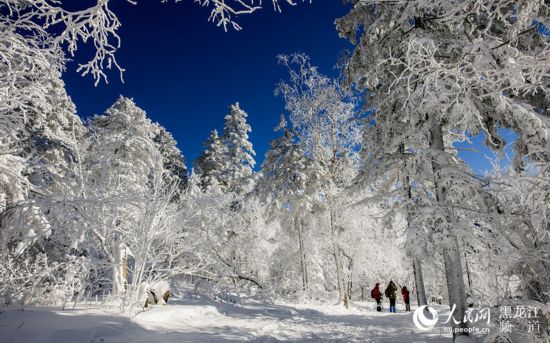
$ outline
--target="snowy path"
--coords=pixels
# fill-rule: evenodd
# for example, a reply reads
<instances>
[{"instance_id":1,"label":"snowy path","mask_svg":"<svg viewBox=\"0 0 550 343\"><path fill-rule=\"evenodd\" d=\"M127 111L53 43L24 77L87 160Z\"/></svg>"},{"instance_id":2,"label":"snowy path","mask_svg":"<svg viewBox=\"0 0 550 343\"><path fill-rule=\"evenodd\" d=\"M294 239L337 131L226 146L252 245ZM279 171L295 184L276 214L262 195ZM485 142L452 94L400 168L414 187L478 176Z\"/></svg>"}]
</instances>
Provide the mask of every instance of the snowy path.
<instances>
[{"instance_id":1,"label":"snowy path","mask_svg":"<svg viewBox=\"0 0 550 343\"><path fill-rule=\"evenodd\" d=\"M336 306L306 305L279 305L252 303L237 306L200 299L186 301L175 301L170 305L155 308L131 318L98 308L67 310L30 307L22 310L16 307L0 308L0 342L194 342L278 342L282 341L305 342L451 342L450 334L443 334L439 327L429 332L421 332L414 328L411 313L390 314L371 312L368 304L356 305L349 311Z\"/></svg>"}]
</instances>

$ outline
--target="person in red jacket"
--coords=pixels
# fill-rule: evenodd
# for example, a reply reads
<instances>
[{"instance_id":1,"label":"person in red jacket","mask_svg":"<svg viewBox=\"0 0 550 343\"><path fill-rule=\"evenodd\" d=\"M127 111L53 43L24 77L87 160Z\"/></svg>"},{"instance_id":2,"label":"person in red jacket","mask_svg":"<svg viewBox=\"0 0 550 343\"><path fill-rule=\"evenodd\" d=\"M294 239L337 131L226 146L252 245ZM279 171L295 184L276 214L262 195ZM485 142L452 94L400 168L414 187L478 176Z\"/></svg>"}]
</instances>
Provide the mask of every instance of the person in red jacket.
<instances>
[{"instance_id":1,"label":"person in red jacket","mask_svg":"<svg viewBox=\"0 0 550 343\"><path fill-rule=\"evenodd\" d=\"M382 310L381 306L382 294L379 288L379 283L376 283L374 288L371 291L371 297L376 300L377 304L377 311L379 312L383 311Z\"/></svg>"},{"instance_id":2,"label":"person in red jacket","mask_svg":"<svg viewBox=\"0 0 550 343\"><path fill-rule=\"evenodd\" d=\"M406 311L410 311L410 293L406 286L405 286L401 288L401 290L404 302L406 306Z\"/></svg>"}]
</instances>

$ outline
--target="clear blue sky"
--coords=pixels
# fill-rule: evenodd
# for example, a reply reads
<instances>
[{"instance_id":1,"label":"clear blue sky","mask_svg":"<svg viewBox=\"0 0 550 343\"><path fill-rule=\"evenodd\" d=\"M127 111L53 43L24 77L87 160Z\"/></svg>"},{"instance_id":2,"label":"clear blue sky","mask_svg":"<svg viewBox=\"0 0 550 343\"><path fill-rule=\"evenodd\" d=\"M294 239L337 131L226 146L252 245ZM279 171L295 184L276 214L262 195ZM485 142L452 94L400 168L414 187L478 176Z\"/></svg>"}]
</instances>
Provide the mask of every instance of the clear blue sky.
<instances>
[{"instance_id":1,"label":"clear blue sky","mask_svg":"<svg viewBox=\"0 0 550 343\"><path fill-rule=\"evenodd\" d=\"M273 92L276 82L287 77L285 69L277 64L276 56L281 53L305 52L323 73L330 75L342 49L354 49L348 42L338 37L334 25L334 20L346 14L350 8L339 0L315 0L311 3L301 3L297 6L283 6L283 14L272 11L270 0L264 0L264 10L237 18L244 30L227 32L207 21L209 9L201 7L189 0L161 4L159 0L140 0L135 7L124 0L110 0L122 23L120 32L122 46L118 53L118 61L126 70L123 84L116 73L109 73L109 84L102 83L95 88L91 77L80 77L75 71L75 62L86 59L90 51L85 47L79 50L75 60L70 63L64 77L69 94L75 103L79 114L85 118L102 113L121 95L132 98L145 111L152 120L158 122L173 134L189 165L199 154L210 130L215 129L221 131L224 117L230 104L237 101L249 115L249 121L252 127L251 140L257 153L256 159L260 164L274 134L273 130L284 107L282 99L274 97ZM489 168L481 153L462 152L461 154L477 173Z\"/></svg>"},{"instance_id":2,"label":"clear blue sky","mask_svg":"<svg viewBox=\"0 0 550 343\"><path fill-rule=\"evenodd\" d=\"M140 0L135 7L122 0L111 0L123 24L120 32L122 46L118 53L118 61L126 70L123 84L116 73L109 73L109 84L94 86L91 77L80 77L75 71L75 63L70 64L64 77L69 93L76 105L79 115L86 117L103 112L115 101L119 94L132 98L150 117L172 132L189 164L202 151L201 143L208 137L209 131L215 128L221 131L224 117L230 104L237 101L248 114L252 128L251 139L257 154L257 160L261 161L270 141L275 135L273 131L284 108L282 99L274 97L273 91L277 82L286 77L286 70L275 61L278 53L305 52L326 73L331 73L341 50L352 46L337 36L333 21L348 12L348 8L339 0L319 0L294 6L283 6L283 13L274 12L269 0L264 1L265 8L255 14L240 16L238 20L244 30L227 32L207 21L210 11L188 0L177 3L171 2L164 4L154 0ZM75 61L86 58L88 51L82 48Z\"/></svg>"}]
</instances>

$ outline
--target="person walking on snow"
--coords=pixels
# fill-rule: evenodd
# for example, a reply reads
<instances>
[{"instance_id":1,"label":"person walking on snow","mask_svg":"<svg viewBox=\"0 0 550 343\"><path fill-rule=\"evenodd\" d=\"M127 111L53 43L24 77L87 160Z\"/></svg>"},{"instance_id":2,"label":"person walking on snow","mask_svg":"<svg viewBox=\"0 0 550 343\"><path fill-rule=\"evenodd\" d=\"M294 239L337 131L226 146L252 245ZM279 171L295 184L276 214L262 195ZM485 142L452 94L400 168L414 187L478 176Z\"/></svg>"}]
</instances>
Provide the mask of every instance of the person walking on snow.
<instances>
[{"instance_id":1,"label":"person walking on snow","mask_svg":"<svg viewBox=\"0 0 550 343\"><path fill-rule=\"evenodd\" d=\"M371 291L371 297L376 300L377 304L377 311L379 312L383 311L382 310L381 306L382 294L379 288L379 283L376 283L374 288Z\"/></svg>"},{"instance_id":2,"label":"person walking on snow","mask_svg":"<svg viewBox=\"0 0 550 343\"><path fill-rule=\"evenodd\" d=\"M385 295L390 301L390 312L396 313L396 306L397 288L393 281L390 281L385 291Z\"/></svg>"},{"instance_id":3,"label":"person walking on snow","mask_svg":"<svg viewBox=\"0 0 550 343\"><path fill-rule=\"evenodd\" d=\"M401 291L406 308L406 311L410 311L410 293L406 286L405 286L401 288Z\"/></svg>"}]
</instances>

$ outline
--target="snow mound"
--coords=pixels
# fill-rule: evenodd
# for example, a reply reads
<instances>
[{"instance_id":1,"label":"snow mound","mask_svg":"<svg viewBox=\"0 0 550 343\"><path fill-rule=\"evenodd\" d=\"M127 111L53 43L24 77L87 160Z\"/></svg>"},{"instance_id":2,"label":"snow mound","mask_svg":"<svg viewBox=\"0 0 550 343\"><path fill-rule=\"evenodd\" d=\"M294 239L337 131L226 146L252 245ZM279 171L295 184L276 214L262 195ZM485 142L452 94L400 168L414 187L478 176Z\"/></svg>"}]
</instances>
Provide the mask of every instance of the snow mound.
<instances>
[{"instance_id":1,"label":"snow mound","mask_svg":"<svg viewBox=\"0 0 550 343\"><path fill-rule=\"evenodd\" d=\"M135 321L145 324L145 323L149 323L153 324L158 323L165 324L177 322L181 323L185 321L199 320L207 318L211 318L214 319L223 317L215 307L203 305L204 306L178 305L172 305L168 306L154 308L148 311L139 314L135 317Z\"/></svg>"},{"instance_id":2,"label":"snow mound","mask_svg":"<svg viewBox=\"0 0 550 343\"><path fill-rule=\"evenodd\" d=\"M161 296L167 292L170 292L170 286L168 282L163 280L162 281L158 281L151 286L151 290L153 290L157 295L161 295Z\"/></svg>"}]
</instances>

